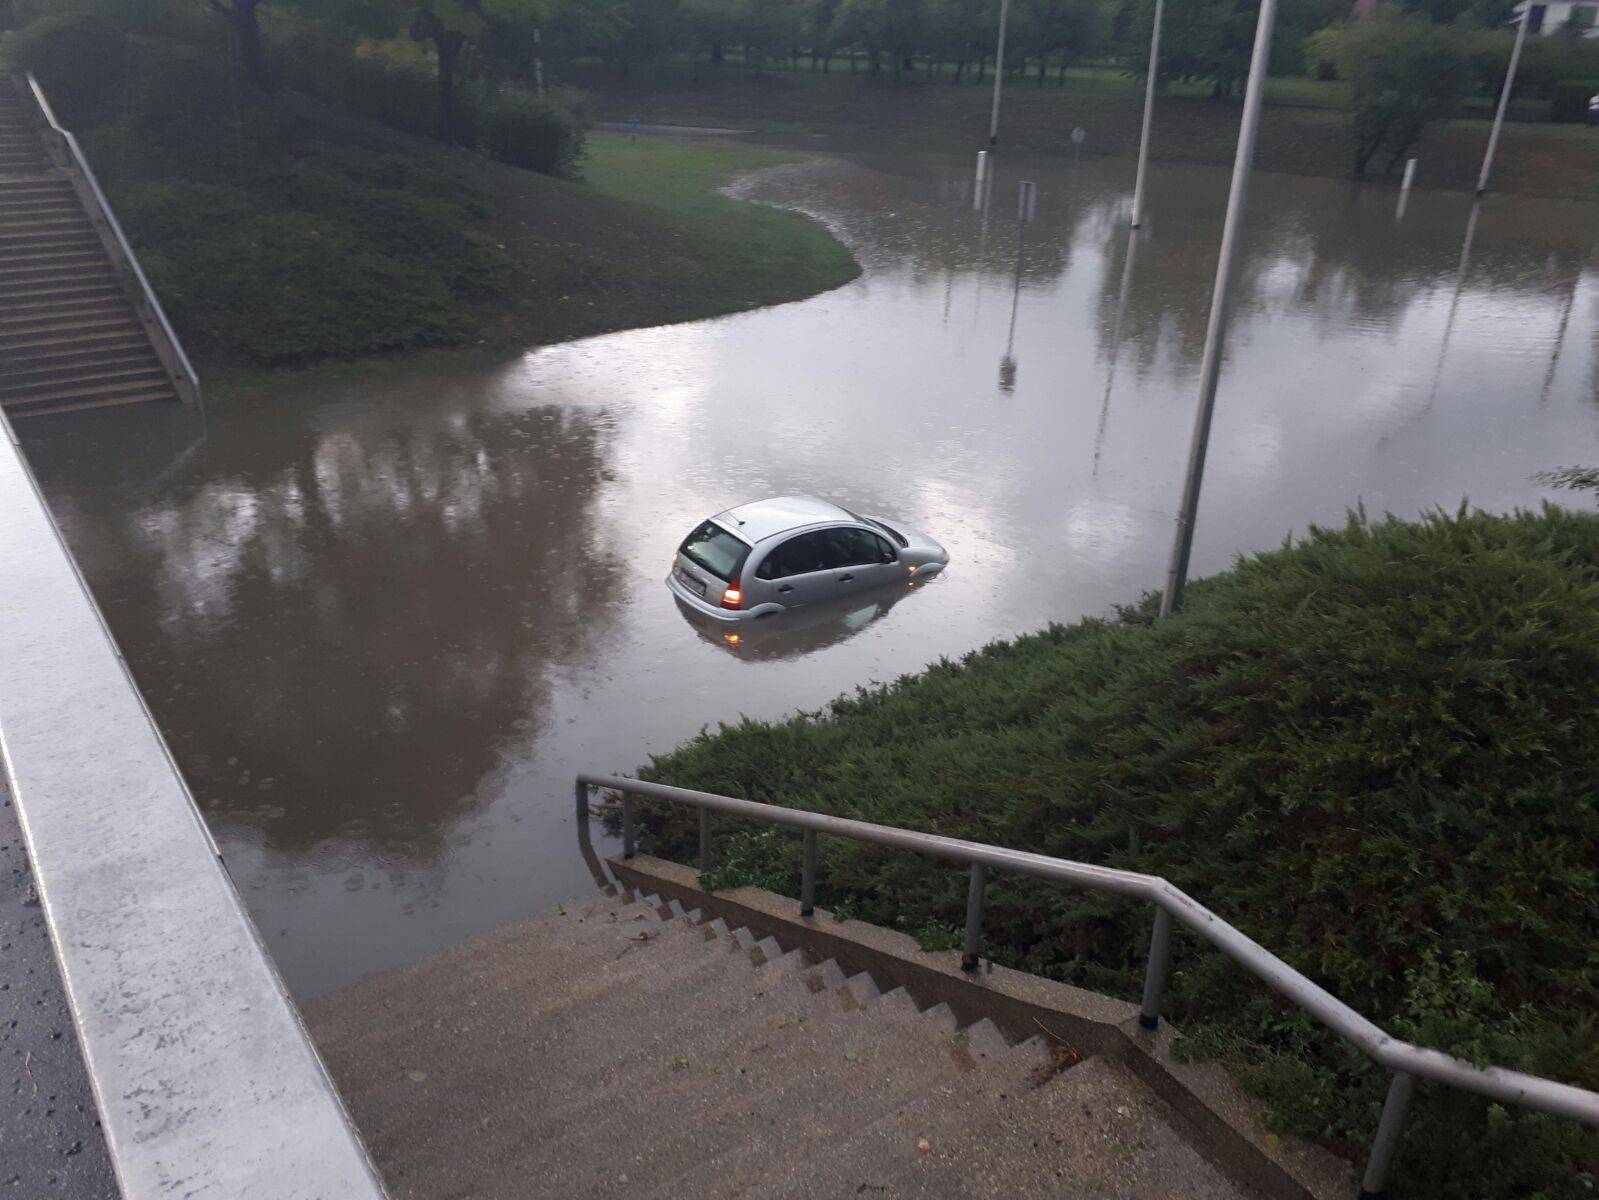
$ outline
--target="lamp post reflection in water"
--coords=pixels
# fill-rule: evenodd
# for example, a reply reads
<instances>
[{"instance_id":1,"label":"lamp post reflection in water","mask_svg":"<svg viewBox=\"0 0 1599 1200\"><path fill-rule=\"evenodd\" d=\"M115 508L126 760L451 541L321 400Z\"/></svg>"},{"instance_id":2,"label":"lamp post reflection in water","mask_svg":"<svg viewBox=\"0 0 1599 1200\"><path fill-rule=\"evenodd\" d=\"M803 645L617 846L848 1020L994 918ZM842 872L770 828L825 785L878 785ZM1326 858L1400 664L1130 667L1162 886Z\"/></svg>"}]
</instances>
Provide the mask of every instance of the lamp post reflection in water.
<instances>
[{"instance_id":1,"label":"lamp post reflection in water","mask_svg":"<svg viewBox=\"0 0 1599 1200\"><path fill-rule=\"evenodd\" d=\"M1111 330L1110 360L1102 406L1096 433L1092 472L1093 478L1097 477L1108 420L1109 407L1117 369L1122 328L1127 309L1139 235L1135 226L1129 234L1116 311Z\"/></svg>"},{"instance_id":2,"label":"lamp post reflection in water","mask_svg":"<svg viewBox=\"0 0 1599 1200\"><path fill-rule=\"evenodd\" d=\"M1471 256L1481 209L1481 200L1473 201L1457 267L1452 297L1441 342L1433 379L1426 407L1430 408L1435 399L1463 290L1463 286L1469 272Z\"/></svg>"},{"instance_id":3,"label":"lamp post reflection in water","mask_svg":"<svg viewBox=\"0 0 1599 1200\"><path fill-rule=\"evenodd\" d=\"M1006 350L1001 360L999 371L1000 388L1008 393L1014 391L1017 367L1013 352L1021 280L1024 262L1025 231L1036 215L1037 184L1030 181L1020 181L1018 194L1016 262L1013 287L1013 300L1009 324Z\"/></svg>"}]
</instances>

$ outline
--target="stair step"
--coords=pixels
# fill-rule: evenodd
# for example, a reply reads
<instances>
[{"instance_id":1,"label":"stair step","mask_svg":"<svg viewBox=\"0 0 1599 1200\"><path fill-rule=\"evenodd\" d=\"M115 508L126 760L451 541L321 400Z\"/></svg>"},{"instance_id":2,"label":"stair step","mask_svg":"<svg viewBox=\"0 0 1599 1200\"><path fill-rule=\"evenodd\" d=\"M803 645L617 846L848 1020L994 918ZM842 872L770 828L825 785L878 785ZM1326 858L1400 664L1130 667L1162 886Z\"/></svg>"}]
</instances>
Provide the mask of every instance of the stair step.
<instances>
[{"instance_id":1,"label":"stair step","mask_svg":"<svg viewBox=\"0 0 1599 1200\"><path fill-rule=\"evenodd\" d=\"M175 402L179 399L174 391L168 389L164 391L107 397L89 401L76 402L4 403L6 415L14 420L27 417L50 415L151 402Z\"/></svg>"},{"instance_id":2,"label":"stair step","mask_svg":"<svg viewBox=\"0 0 1599 1200\"><path fill-rule=\"evenodd\" d=\"M106 262L105 254L98 241L90 237L63 240L57 244L24 242L12 247L0 248L0 269L24 269L42 266L64 266L79 265L96 261Z\"/></svg>"},{"instance_id":3,"label":"stair step","mask_svg":"<svg viewBox=\"0 0 1599 1200\"><path fill-rule=\"evenodd\" d=\"M42 389L24 392L13 392L7 388L0 396L0 402L9 404L22 401L59 403L96 400L127 395L152 395L164 391L172 395L171 385L163 387L164 373L153 382L147 378L126 378Z\"/></svg>"},{"instance_id":4,"label":"stair step","mask_svg":"<svg viewBox=\"0 0 1599 1200\"><path fill-rule=\"evenodd\" d=\"M117 385L148 384L154 386L171 382L165 369L157 360L121 368L98 371L85 371L74 375L41 379L19 380L9 373L0 383L0 397L22 394L40 395L64 391L75 388L109 388Z\"/></svg>"},{"instance_id":5,"label":"stair step","mask_svg":"<svg viewBox=\"0 0 1599 1200\"><path fill-rule=\"evenodd\" d=\"M110 342L143 341L145 337L142 328L130 322L125 328L110 328L98 330L88 330L73 334L64 334L11 343L0 337L0 362L13 362L26 359L32 355L59 348L78 347L90 348L97 344Z\"/></svg>"},{"instance_id":6,"label":"stair step","mask_svg":"<svg viewBox=\"0 0 1599 1200\"><path fill-rule=\"evenodd\" d=\"M0 348L0 369L7 373L46 373L52 370L70 369L79 364L122 359L142 354L155 354L143 330L123 336L101 339L70 341L55 347L14 352Z\"/></svg>"},{"instance_id":7,"label":"stair step","mask_svg":"<svg viewBox=\"0 0 1599 1200\"><path fill-rule=\"evenodd\" d=\"M109 297L104 299L46 306L29 306L7 305L0 309L0 336L23 333L30 330L56 328L64 322L98 322L112 318L135 320L135 314L125 299L120 297Z\"/></svg>"},{"instance_id":8,"label":"stair step","mask_svg":"<svg viewBox=\"0 0 1599 1200\"><path fill-rule=\"evenodd\" d=\"M15 295L5 295L0 306L0 323L4 323L8 318L17 318L56 312L85 310L109 304L121 304L125 309L128 301L119 288L107 285L92 289L84 289L70 295L47 298L22 297Z\"/></svg>"},{"instance_id":9,"label":"stair step","mask_svg":"<svg viewBox=\"0 0 1599 1200\"><path fill-rule=\"evenodd\" d=\"M0 329L0 345L8 348L27 346L38 343L47 343L56 339L121 331L133 331L142 328L131 315L121 313L107 316L77 318L64 318L48 323L23 329Z\"/></svg>"},{"instance_id":10,"label":"stair step","mask_svg":"<svg viewBox=\"0 0 1599 1200\"><path fill-rule=\"evenodd\" d=\"M154 370L166 379L166 370L152 348L141 354L132 353L86 360L77 358L55 366L18 369L8 366L0 380L0 391L27 386L41 386L52 383Z\"/></svg>"},{"instance_id":11,"label":"stair step","mask_svg":"<svg viewBox=\"0 0 1599 1200\"><path fill-rule=\"evenodd\" d=\"M74 210L64 208L57 213L40 213L36 210L25 213L9 213L0 209L0 245L10 244L13 239L31 236L65 233L83 233L94 234L94 227L85 216Z\"/></svg>"},{"instance_id":12,"label":"stair step","mask_svg":"<svg viewBox=\"0 0 1599 1200\"><path fill-rule=\"evenodd\" d=\"M18 290L50 286L73 287L91 284L118 283L118 277L105 258L91 259L59 268L54 268L48 265L13 268L0 267L0 295L9 295Z\"/></svg>"}]
</instances>

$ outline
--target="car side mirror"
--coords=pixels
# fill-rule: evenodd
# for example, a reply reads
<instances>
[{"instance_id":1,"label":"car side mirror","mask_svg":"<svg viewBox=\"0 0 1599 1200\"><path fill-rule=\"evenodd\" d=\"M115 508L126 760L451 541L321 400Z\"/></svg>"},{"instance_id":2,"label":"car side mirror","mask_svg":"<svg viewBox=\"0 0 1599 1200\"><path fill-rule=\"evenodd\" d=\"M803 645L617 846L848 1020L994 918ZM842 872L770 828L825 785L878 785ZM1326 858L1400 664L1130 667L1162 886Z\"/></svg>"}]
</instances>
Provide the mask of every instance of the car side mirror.
<instances>
[{"instance_id":1,"label":"car side mirror","mask_svg":"<svg viewBox=\"0 0 1599 1200\"><path fill-rule=\"evenodd\" d=\"M881 560L884 564L893 564L898 562L898 556L896 552L891 551L887 551L883 553Z\"/></svg>"}]
</instances>

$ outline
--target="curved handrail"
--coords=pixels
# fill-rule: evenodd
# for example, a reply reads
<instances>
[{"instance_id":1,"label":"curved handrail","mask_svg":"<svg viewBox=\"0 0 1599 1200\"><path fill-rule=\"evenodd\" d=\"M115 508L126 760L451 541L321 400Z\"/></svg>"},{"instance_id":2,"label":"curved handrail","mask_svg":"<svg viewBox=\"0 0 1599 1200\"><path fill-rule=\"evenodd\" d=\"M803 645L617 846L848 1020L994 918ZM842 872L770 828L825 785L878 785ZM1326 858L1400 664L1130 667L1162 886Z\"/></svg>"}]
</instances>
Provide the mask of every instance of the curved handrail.
<instances>
[{"instance_id":1,"label":"curved handrail","mask_svg":"<svg viewBox=\"0 0 1599 1200\"><path fill-rule=\"evenodd\" d=\"M691 805L705 813L712 810L805 831L808 839L822 834L917 852L973 866L973 880L967 932L968 965L975 965L984 871L991 868L1146 900L1156 905L1157 915L1141 1018L1146 1027L1154 1027L1166 966L1169 920L1179 921L1263 982L1395 1074L1366 1179L1366 1192L1378 1194L1414 1079L1422 1078L1502 1102L1599 1127L1599 1093L1506 1068L1477 1066L1457 1057L1395 1038L1163 878L970 841L622 777L583 773L576 778L579 818L586 817L588 789L601 787L623 794L624 856L633 856L634 835L631 796L637 795ZM814 894L814 854L807 845L805 895ZM708 828L701 824L702 855L707 848Z\"/></svg>"},{"instance_id":2,"label":"curved handrail","mask_svg":"<svg viewBox=\"0 0 1599 1200\"><path fill-rule=\"evenodd\" d=\"M200 400L200 386L198 378L185 352L96 178L74 135L60 125L35 76L30 71L25 77L34 100L45 120L47 127L61 142L68 152L74 168L85 182L99 211L116 242L122 257L138 285L147 304L178 364L195 402Z\"/></svg>"}]
</instances>

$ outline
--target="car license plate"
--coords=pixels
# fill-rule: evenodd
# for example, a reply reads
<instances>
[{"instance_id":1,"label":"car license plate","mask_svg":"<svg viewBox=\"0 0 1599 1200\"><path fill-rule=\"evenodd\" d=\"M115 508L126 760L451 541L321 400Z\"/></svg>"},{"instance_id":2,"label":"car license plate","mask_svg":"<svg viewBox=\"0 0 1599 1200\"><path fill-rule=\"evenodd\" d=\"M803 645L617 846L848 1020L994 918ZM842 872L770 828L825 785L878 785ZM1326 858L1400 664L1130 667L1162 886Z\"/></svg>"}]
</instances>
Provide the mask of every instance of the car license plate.
<instances>
[{"instance_id":1,"label":"car license plate","mask_svg":"<svg viewBox=\"0 0 1599 1200\"><path fill-rule=\"evenodd\" d=\"M696 594L703 597L706 591L706 585L701 581L695 578L679 567L676 573L684 585Z\"/></svg>"}]
</instances>

